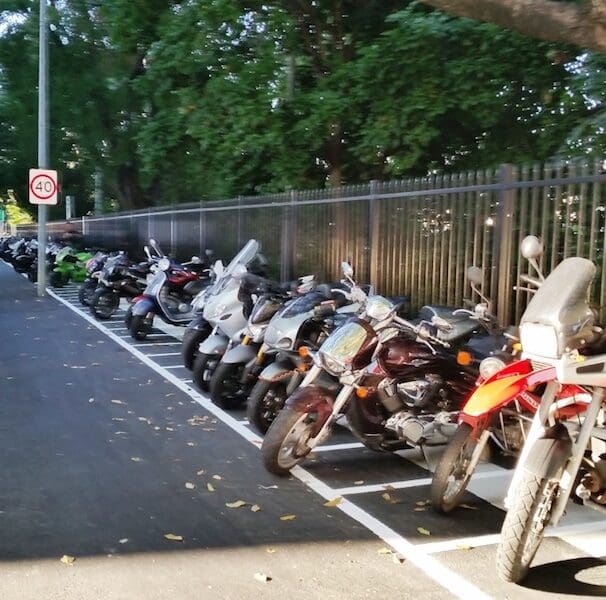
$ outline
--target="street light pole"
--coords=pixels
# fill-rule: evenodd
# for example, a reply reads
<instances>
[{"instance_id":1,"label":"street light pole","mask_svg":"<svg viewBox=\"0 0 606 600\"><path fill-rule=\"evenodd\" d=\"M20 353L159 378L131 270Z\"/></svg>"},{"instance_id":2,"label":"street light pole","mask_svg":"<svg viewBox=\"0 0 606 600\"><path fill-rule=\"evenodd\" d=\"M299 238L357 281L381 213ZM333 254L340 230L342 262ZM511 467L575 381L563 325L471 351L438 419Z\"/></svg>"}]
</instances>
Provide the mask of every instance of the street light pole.
<instances>
[{"instance_id":1,"label":"street light pole","mask_svg":"<svg viewBox=\"0 0 606 600\"><path fill-rule=\"evenodd\" d=\"M39 23L39 67L38 90L38 169L49 169L49 147L48 136L49 120L48 97L48 72L49 68L48 57L48 33L47 0L40 0ZM47 206L43 204L38 204L38 261L37 284L37 294L41 297L45 295L46 281L46 246L47 230L46 226L47 216Z\"/></svg>"}]
</instances>

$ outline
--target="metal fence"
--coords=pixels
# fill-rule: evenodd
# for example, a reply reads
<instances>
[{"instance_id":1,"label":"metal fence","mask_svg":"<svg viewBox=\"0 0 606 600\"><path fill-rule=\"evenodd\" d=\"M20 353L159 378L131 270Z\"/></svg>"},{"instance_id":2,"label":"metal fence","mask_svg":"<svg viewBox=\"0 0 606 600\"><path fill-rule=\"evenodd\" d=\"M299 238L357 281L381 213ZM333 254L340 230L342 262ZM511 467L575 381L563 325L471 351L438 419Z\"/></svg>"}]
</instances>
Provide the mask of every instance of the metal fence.
<instances>
[{"instance_id":1,"label":"metal fence","mask_svg":"<svg viewBox=\"0 0 606 600\"><path fill-rule=\"evenodd\" d=\"M587 257L599 266L592 293L595 304L605 305L606 288L605 235L606 179L602 161L523 166L504 165L497 169L385 182L374 181L364 185L270 195L85 218L80 222L51 224L50 232L80 225L88 245L127 249L135 256L151 236L175 257L183 259L212 247L216 256L228 260L249 237L259 239L276 275L284 279L307 273L316 273L328 280L339 278L342 259L353 263L359 281L370 281L382 295L409 295L414 309L429 302L457 306L472 294L464 273L470 264L484 269L484 292L493 299L502 322L517 322L527 300L526 293L513 290L520 274L528 271L526 262L519 257L519 243L524 236L533 232L543 240L546 249L541 263L547 273L564 257L575 255Z\"/></svg>"}]
</instances>

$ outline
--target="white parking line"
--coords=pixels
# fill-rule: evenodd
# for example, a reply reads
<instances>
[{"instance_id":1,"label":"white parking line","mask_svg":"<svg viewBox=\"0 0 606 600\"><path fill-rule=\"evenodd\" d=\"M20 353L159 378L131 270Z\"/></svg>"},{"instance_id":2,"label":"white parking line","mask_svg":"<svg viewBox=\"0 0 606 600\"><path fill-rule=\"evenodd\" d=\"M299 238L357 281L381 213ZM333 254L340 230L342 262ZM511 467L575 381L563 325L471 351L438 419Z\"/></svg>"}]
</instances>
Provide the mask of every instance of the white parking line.
<instances>
[{"instance_id":1,"label":"white parking line","mask_svg":"<svg viewBox=\"0 0 606 600\"><path fill-rule=\"evenodd\" d=\"M161 365L162 367L163 368L171 370L174 369L185 368L184 365L171 365L169 366L165 365Z\"/></svg>"},{"instance_id":2,"label":"white parking line","mask_svg":"<svg viewBox=\"0 0 606 600\"><path fill-rule=\"evenodd\" d=\"M152 354L148 354L145 356L152 357L157 357L174 356L178 356L182 354L179 352L174 352L172 353L164 353Z\"/></svg>"},{"instance_id":3,"label":"white parking line","mask_svg":"<svg viewBox=\"0 0 606 600\"><path fill-rule=\"evenodd\" d=\"M314 448L313 452L326 452L344 450L353 449L364 448L364 444L357 442L351 443L345 443L328 445L324 445Z\"/></svg>"},{"instance_id":4,"label":"white parking line","mask_svg":"<svg viewBox=\"0 0 606 600\"><path fill-rule=\"evenodd\" d=\"M372 532L397 551L407 560L423 571L426 575L455 596L464 600L471 598L475 600L488 600L489 596L463 577L452 571L380 521L347 499L343 499L336 507ZM49 294L67 306L135 356L161 376L175 385L204 408L248 441L258 447L262 441L258 435L227 413L212 403L209 398L193 390L171 372L161 367L151 359L78 308L69 304L48 289ZM291 471L293 475L325 499L330 501L337 497L335 491L298 465Z\"/></svg>"},{"instance_id":5,"label":"white parking line","mask_svg":"<svg viewBox=\"0 0 606 600\"><path fill-rule=\"evenodd\" d=\"M147 334L146 338L159 337L171 337L167 334L163 333L149 333L151 334ZM121 335L118 337L125 338L129 338L132 336L129 334L125 335Z\"/></svg>"},{"instance_id":6,"label":"white parking line","mask_svg":"<svg viewBox=\"0 0 606 600\"><path fill-rule=\"evenodd\" d=\"M161 346L176 345L181 346L181 342L154 342L150 343L130 344L133 347L148 347ZM118 336L121 338L127 338L131 336L129 336Z\"/></svg>"}]
</instances>

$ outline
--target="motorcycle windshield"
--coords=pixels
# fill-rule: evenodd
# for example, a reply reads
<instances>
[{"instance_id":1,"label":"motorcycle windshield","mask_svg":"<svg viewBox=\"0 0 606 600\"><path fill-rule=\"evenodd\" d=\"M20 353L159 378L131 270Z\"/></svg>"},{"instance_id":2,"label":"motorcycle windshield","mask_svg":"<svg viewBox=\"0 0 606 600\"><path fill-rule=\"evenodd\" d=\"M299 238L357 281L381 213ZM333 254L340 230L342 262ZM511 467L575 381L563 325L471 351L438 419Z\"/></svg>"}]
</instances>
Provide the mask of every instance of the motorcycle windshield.
<instances>
[{"instance_id":1,"label":"motorcycle windshield","mask_svg":"<svg viewBox=\"0 0 606 600\"><path fill-rule=\"evenodd\" d=\"M560 358L565 351L579 348L584 343L593 339L592 330L595 320L595 316L588 303L589 288L596 269L591 261L578 257L572 257L561 262L546 279L528 305L521 319L520 332L523 351L528 354L553 358Z\"/></svg>"},{"instance_id":2,"label":"motorcycle windshield","mask_svg":"<svg viewBox=\"0 0 606 600\"><path fill-rule=\"evenodd\" d=\"M208 291L208 296L216 295L217 294L224 290L228 283L233 278L234 272L235 274L240 266L245 268L253 261L259 250L259 245L257 241L251 238L230 262L221 275Z\"/></svg>"},{"instance_id":3,"label":"motorcycle windshield","mask_svg":"<svg viewBox=\"0 0 606 600\"><path fill-rule=\"evenodd\" d=\"M320 348L319 353L324 367L334 375L340 375L346 370L354 368L362 362L364 358L371 354L377 340L376 333L369 324L357 318L352 318L329 336Z\"/></svg>"},{"instance_id":4,"label":"motorcycle windshield","mask_svg":"<svg viewBox=\"0 0 606 600\"><path fill-rule=\"evenodd\" d=\"M312 311L317 306L326 300L326 296L320 293L312 292L288 302L279 312L281 318L288 318Z\"/></svg>"}]
</instances>

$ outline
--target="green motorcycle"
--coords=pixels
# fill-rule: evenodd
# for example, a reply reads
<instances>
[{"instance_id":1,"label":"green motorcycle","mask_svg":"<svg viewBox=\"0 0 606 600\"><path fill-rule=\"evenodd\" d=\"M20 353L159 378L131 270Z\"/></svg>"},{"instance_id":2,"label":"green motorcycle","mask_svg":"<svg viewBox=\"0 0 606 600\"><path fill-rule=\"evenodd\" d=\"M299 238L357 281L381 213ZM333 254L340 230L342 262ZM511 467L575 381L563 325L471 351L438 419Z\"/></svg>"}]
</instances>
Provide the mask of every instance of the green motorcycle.
<instances>
[{"instance_id":1,"label":"green motorcycle","mask_svg":"<svg viewBox=\"0 0 606 600\"><path fill-rule=\"evenodd\" d=\"M90 252L77 252L75 249L68 246L60 250L55 257L55 265L49 277L49 282L52 287L62 287L71 281L82 282L86 279L87 275L86 265L87 261L94 257Z\"/></svg>"}]
</instances>

